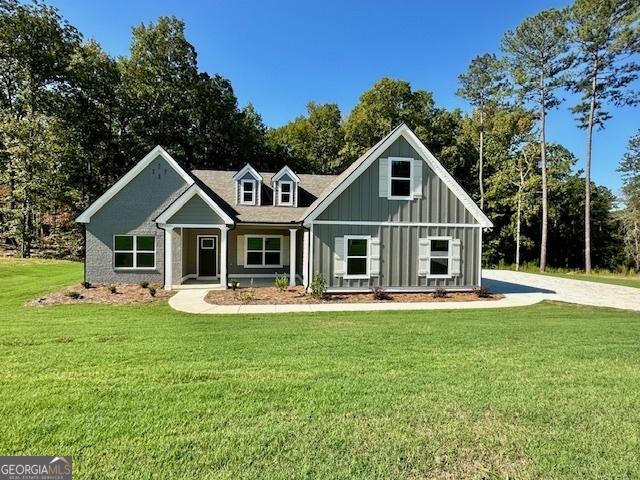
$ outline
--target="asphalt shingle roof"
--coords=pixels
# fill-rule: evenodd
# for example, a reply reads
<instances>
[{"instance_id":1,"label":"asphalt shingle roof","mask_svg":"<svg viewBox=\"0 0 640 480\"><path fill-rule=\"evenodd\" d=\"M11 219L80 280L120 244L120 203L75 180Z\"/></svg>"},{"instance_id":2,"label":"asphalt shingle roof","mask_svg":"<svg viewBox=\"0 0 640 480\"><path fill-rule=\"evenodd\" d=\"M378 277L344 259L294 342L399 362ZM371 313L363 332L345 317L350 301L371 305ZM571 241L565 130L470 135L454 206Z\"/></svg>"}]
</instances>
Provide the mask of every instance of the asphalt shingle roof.
<instances>
[{"instance_id":1,"label":"asphalt shingle roof","mask_svg":"<svg viewBox=\"0 0 640 480\"><path fill-rule=\"evenodd\" d=\"M316 201L319 195L326 194L327 188L338 176L331 175L296 174L300 177L298 207L273 206L273 191L271 187L271 182L274 172L258 172L263 178L261 197L261 205L254 206L242 205L236 205L236 187L234 177L237 171L209 170L194 170L190 172L200 184L212 193L211 198L233 218L240 222L281 223L291 223L298 222L308 207Z\"/></svg>"}]
</instances>

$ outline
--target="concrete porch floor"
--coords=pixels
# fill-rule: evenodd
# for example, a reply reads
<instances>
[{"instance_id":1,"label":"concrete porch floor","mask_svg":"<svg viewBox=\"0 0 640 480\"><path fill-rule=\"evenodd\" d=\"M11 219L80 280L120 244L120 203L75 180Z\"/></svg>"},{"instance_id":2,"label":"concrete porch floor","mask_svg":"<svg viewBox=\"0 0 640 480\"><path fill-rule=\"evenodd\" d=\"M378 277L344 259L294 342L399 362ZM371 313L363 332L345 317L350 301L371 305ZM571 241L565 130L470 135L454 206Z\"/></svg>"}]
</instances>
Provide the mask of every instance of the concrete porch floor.
<instances>
[{"instance_id":1,"label":"concrete porch floor","mask_svg":"<svg viewBox=\"0 0 640 480\"><path fill-rule=\"evenodd\" d=\"M215 281L205 280L187 279L181 284L172 286L172 290L221 290L223 286L219 283L215 283ZM274 278L253 278L253 287L260 288L270 287L274 286ZM251 278L241 278L237 279L240 283L240 288L248 288L251 284ZM229 277L229 289L230 287L231 281L234 277Z\"/></svg>"}]
</instances>

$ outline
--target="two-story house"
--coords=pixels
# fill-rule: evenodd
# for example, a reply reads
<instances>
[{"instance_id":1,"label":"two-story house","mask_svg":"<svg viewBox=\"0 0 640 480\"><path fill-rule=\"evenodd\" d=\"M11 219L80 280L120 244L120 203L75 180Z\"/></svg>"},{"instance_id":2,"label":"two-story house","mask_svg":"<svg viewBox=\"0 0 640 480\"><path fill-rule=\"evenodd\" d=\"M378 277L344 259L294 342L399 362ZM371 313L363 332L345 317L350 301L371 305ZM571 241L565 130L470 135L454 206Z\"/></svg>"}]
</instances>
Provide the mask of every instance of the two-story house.
<instances>
[{"instance_id":1,"label":"two-story house","mask_svg":"<svg viewBox=\"0 0 640 480\"><path fill-rule=\"evenodd\" d=\"M276 173L257 171L248 164L239 171L197 170L186 172L161 146L154 149L80 215L77 221L86 225L85 279L93 283L150 281L172 290L189 280L226 286L231 278L269 278L286 273L291 285L300 284L308 287L314 274L322 274L330 291L367 291L378 285L390 291L423 291L440 287L453 290L471 289L481 285L482 230L493 225L468 195L406 125L401 125L376 144L338 176L298 174L286 166Z\"/></svg>"}]
</instances>

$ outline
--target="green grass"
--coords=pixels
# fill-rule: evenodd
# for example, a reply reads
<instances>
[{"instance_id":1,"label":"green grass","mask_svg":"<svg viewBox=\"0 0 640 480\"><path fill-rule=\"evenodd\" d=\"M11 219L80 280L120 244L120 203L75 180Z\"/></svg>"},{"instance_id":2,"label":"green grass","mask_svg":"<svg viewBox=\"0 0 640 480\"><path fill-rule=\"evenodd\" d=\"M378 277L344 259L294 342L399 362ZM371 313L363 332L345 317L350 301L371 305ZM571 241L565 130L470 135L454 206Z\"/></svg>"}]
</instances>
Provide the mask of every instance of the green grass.
<instances>
[{"instance_id":1,"label":"green grass","mask_svg":"<svg viewBox=\"0 0 640 480\"><path fill-rule=\"evenodd\" d=\"M588 275L583 272L585 271L554 268L549 268L543 273L539 271L539 267L534 264L525 264L520 267L520 271L528 273L532 273L592 282L609 284L640 288L640 275L636 274L627 274L617 273L606 270L594 269L592 274ZM494 268L515 270L515 265L508 265L502 264Z\"/></svg>"},{"instance_id":2,"label":"green grass","mask_svg":"<svg viewBox=\"0 0 640 480\"><path fill-rule=\"evenodd\" d=\"M72 455L77 479L128 478L274 478L501 478L640 478L640 314L549 303L521 309L284 315L202 316L175 313L164 303L148 306L74 306L23 308L22 301L79 279L82 265L62 262L0 262L0 454Z\"/></svg>"}]
</instances>

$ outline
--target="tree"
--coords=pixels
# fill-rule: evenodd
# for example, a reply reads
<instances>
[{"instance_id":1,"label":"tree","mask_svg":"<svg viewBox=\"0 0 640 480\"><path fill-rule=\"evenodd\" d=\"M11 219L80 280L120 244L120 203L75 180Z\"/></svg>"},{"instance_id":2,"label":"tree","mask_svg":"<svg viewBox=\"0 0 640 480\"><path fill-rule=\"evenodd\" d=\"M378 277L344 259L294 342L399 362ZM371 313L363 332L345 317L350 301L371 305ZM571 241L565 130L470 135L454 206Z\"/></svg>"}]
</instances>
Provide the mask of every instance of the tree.
<instances>
[{"instance_id":1,"label":"tree","mask_svg":"<svg viewBox=\"0 0 640 480\"><path fill-rule=\"evenodd\" d=\"M512 67L514 79L519 88L519 92L522 98L537 105L540 128L540 152L542 183L542 221L540 249L540 270L544 271L547 263L548 209L547 151L546 136L546 116L548 110L559 105L560 100L554 91L567 83L563 75L570 65L571 59L568 53L568 31L565 24L566 14L556 9L549 9L526 19L513 31L508 31L502 41L502 48L508 56Z\"/></svg>"},{"instance_id":2,"label":"tree","mask_svg":"<svg viewBox=\"0 0 640 480\"><path fill-rule=\"evenodd\" d=\"M458 95L467 100L471 104L479 118L480 127L479 132L478 165L478 180L480 195L480 207L484 209L484 183L483 178L485 121L488 107L499 102L505 91L506 85L505 64L493 54L484 54L473 59L466 73L459 75L460 88L456 91Z\"/></svg>"},{"instance_id":3,"label":"tree","mask_svg":"<svg viewBox=\"0 0 640 480\"><path fill-rule=\"evenodd\" d=\"M435 104L431 93L423 90L413 91L409 82L387 78L382 78L369 90L362 94L358 103L347 118L344 125L345 143L342 153L348 163L354 160L379 141L394 128L403 123L407 124L422 140L424 136L432 134L429 130L429 124L436 111Z\"/></svg>"},{"instance_id":4,"label":"tree","mask_svg":"<svg viewBox=\"0 0 640 480\"><path fill-rule=\"evenodd\" d=\"M628 255L632 260L635 270L640 272L640 129L629 141L628 149L619 165L618 170L623 176L622 199L625 206L621 214L621 220L623 225L624 233L625 249Z\"/></svg>"},{"instance_id":5,"label":"tree","mask_svg":"<svg viewBox=\"0 0 640 480\"><path fill-rule=\"evenodd\" d=\"M40 3L22 4L14 0L0 0L0 102L0 158L2 162L2 183L9 187L2 206L2 236L19 244L21 256L30 257L38 215L49 207L49 201L58 189L47 189L60 170L55 163L56 137L52 133L59 112L62 93L68 86L70 58L80 42L80 36L76 29L60 18L56 10Z\"/></svg>"},{"instance_id":6,"label":"tree","mask_svg":"<svg viewBox=\"0 0 640 480\"><path fill-rule=\"evenodd\" d=\"M640 6L636 0L576 0L570 10L570 19L572 30L572 38L575 44L577 55L577 67L571 89L582 94L581 100L573 109L581 127L586 129L587 133L585 168L585 210L584 214L585 254L585 271L591 273L591 176L593 129L595 125L603 129L605 121L611 117L606 110L606 104L620 105L636 103L638 99L634 93L626 89L638 76L637 72L638 66L630 57L634 52L638 52L640 33L637 28Z\"/></svg>"},{"instance_id":7,"label":"tree","mask_svg":"<svg viewBox=\"0 0 640 480\"><path fill-rule=\"evenodd\" d=\"M195 49L186 39L184 34L185 26L184 22L174 17L160 17L156 23L142 24L134 27L130 56L119 60L119 64L122 80L120 92L127 117L124 134L128 142L127 149L132 158L140 158L157 145L161 145L171 151L178 159L191 161L193 154L189 139L192 129L192 113L194 109L198 76Z\"/></svg>"},{"instance_id":8,"label":"tree","mask_svg":"<svg viewBox=\"0 0 640 480\"><path fill-rule=\"evenodd\" d=\"M268 135L271 142L283 146L300 171L325 174L335 172L342 162L340 160L340 152L344 143L344 135L341 122L341 114L337 104L318 104L310 101L307 105L307 116L300 116L282 127L269 131Z\"/></svg>"}]
</instances>

